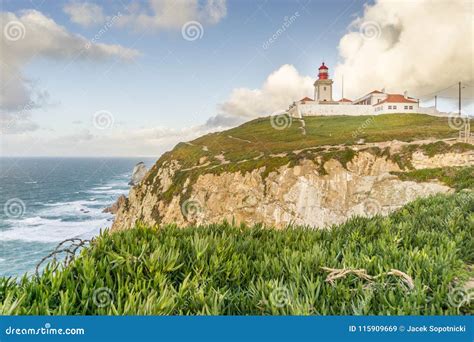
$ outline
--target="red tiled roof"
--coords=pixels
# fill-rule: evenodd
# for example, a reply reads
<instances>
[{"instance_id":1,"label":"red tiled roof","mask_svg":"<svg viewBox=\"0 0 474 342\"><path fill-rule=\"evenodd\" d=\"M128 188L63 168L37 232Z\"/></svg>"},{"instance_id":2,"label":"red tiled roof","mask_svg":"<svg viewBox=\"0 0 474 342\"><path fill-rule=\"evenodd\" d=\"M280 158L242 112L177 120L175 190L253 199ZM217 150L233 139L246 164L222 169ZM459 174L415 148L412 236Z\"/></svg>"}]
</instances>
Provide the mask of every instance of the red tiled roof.
<instances>
[{"instance_id":1,"label":"red tiled roof","mask_svg":"<svg viewBox=\"0 0 474 342\"><path fill-rule=\"evenodd\" d=\"M384 103L417 103L417 101L415 99L411 98L405 98L404 95L398 94L387 94L387 98L380 102L373 105L378 105Z\"/></svg>"},{"instance_id":2,"label":"red tiled roof","mask_svg":"<svg viewBox=\"0 0 474 342\"><path fill-rule=\"evenodd\" d=\"M305 97L300 100L301 101L312 101L314 100L308 97Z\"/></svg>"},{"instance_id":3,"label":"red tiled roof","mask_svg":"<svg viewBox=\"0 0 474 342\"><path fill-rule=\"evenodd\" d=\"M376 90L374 90L371 92L367 94L379 93L383 93L383 92Z\"/></svg>"},{"instance_id":4,"label":"red tiled roof","mask_svg":"<svg viewBox=\"0 0 474 342\"><path fill-rule=\"evenodd\" d=\"M320 65L319 70L326 69L328 69L328 67L326 67L324 61L321 66Z\"/></svg>"},{"instance_id":5,"label":"red tiled roof","mask_svg":"<svg viewBox=\"0 0 474 342\"><path fill-rule=\"evenodd\" d=\"M351 102L353 101L346 98L342 98L337 102Z\"/></svg>"}]
</instances>

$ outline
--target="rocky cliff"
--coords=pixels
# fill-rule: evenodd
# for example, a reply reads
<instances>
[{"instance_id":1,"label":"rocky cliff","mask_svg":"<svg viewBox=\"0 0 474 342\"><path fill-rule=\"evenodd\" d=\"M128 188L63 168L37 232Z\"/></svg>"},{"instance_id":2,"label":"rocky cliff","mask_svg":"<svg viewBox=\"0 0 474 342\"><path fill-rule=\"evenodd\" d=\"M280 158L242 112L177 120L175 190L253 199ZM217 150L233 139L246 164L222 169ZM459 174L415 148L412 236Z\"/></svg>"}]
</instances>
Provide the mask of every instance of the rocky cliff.
<instances>
[{"instance_id":1,"label":"rocky cliff","mask_svg":"<svg viewBox=\"0 0 474 342\"><path fill-rule=\"evenodd\" d=\"M131 178L129 184L130 185L134 186L140 183L141 181L145 176L148 171L144 163L142 162L140 162L136 164L132 172Z\"/></svg>"},{"instance_id":2,"label":"rocky cliff","mask_svg":"<svg viewBox=\"0 0 474 342\"><path fill-rule=\"evenodd\" d=\"M129 229L139 221L150 225L172 223L184 226L188 225L220 222L224 220L249 224L262 223L270 226L281 227L292 224L322 228L343 222L352 216L386 215L414 199L438 193L453 192L452 188L436 179L424 181L402 180L397 174L410 170L432 170L437 168L473 166L474 162L474 145L458 142L454 139L431 139L404 141L393 140L356 144L306 145L303 149L272 152L268 146L236 161L235 152L222 144L210 146L203 144L213 142L208 139L182 145L162 157L148 173L143 181L131 189L128 198L120 204L112 230ZM234 141L238 145L245 145L244 139L226 135L226 139ZM187 154L181 153L181 149L186 149Z\"/></svg>"}]
</instances>

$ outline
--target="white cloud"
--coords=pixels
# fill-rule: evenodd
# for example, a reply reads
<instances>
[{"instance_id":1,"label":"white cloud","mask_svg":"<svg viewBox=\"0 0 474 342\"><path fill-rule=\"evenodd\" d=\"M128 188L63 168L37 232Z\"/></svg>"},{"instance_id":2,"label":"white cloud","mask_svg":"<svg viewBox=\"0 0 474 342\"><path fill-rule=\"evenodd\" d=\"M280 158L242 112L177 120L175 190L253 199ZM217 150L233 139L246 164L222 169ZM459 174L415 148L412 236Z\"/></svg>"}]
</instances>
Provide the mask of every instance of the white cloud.
<instances>
[{"instance_id":1,"label":"white cloud","mask_svg":"<svg viewBox=\"0 0 474 342\"><path fill-rule=\"evenodd\" d=\"M98 130L93 127L80 129L76 132L59 136L40 134L40 130L32 134L15 134L2 136L3 155L22 156L39 155L62 156L154 156L158 157L164 152L169 150L179 142L192 140L205 134L231 127L214 122L178 129L166 127L161 127L126 129L115 127L105 130Z\"/></svg>"},{"instance_id":2,"label":"white cloud","mask_svg":"<svg viewBox=\"0 0 474 342\"><path fill-rule=\"evenodd\" d=\"M0 115L0 134L4 135L5 134L14 134L33 131L37 130L40 126L31 120L31 116L26 112L22 111L22 112L13 113L5 112Z\"/></svg>"},{"instance_id":3,"label":"white cloud","mask_svg":"<svg viewBox=\"0 0 474 342\"><path fill-rule=\"evenodd\" d=\"M51 19L36 10L21 11L19 15L9 12L0 12L2 39L0 43L2 84L0 95L0 115L6 118L0 120L16 127L23 127L29 111L42 105L48 95L47 92L39 90L36 85L23 75L23 69L26 64L37 58L48 58L65 61L84 60L98 61L112 58L131 59L139 55L138 51L117 45L101 44L95 44L90 42L82 36L71 33ZM22 112L22 115L7 115L6 112ZM14 130L2 130L8 132L17 132L18 128ZM12 120L18 120L16 124L12 125ZM32 128L31 124L25 127Z\"/></svg>"},{"instance_id":4,"label":"white cloud","mask_svg":"<svg viewBox=\"0 0 474 342\"><path fill-rule=\"evenodd\" d=\"M233 90L228 100L224 103L220 105L220 110L229 115L252 118L252 117L267 116L278 110L285 110L293 101L298 100L305 96L311 96L313 87L312 84L314 80L309 77L300 75L294 66L286 64L282 66L277 70L270 74L260 89L237 88Z\"/></svg>"},{"instance_id":5,"label":"white cloud","mask_svg":"<svg viewBox=\"0 0 474 342\"><path fill-rule=\"evenodd\" d=\"M198 21L202 24L216 24L222 20L227 14L226 0L149 0L143 3L137 2L133 2L120 10L121 15L117 22L118 26L129 27L136 30L148 30L173 29L180 30L183 25L189 21ZM104 11L99 5L87 2L83 3L73 2L64 7L65 14L68 14L73 22L86 26L90 26L94 24L99 24L105 21Z\"/></svg>"},{"instance_id":6,"label":"white cloud","mask_svg":"<svg viewBox=\"0 0 474 342\"><path fill-rule=\"evenodd\" d=\"M459 81L472 82L474 73L474 58L472 2L464 0L436 1L427 0L407 1L377 0L375 4L366 7L363 16L352 23L350 30L339 42L339 52L343 62L336 67L335 79L339 80L344 75L345 95L352 98L360 96L371 90L386 87L387 91L401 92L407 89L412 95L421 96L434 92L449 86ZM367 28L366 36L358 30Z\"/></svg>"},{"instance_id":7,"label":"white cloud","mask_svg":"<svg viewBox=\"0 0 474 342\"><path fill-rule=\"evenodd\" d=\"M227 13L226 2L225 0L208 0L205 6L203 13L200 17L204 16L205 17L205 21L210 23L213 24L218 23L222 18L226 16Z\"/></svg>"},{"instance_id":8,"label":"white cloud","mask_svg":"<svg viewBox=\"0 0 474 342\"><path fill-rule=\"evenodd\" d=\"M87 27L102 24L105 20L102 7L96 4L87 2L81 3L75 2L65 4L64 8L64 12L69 15L71 21L77 24Z\"/></svg>"}]
</instances>

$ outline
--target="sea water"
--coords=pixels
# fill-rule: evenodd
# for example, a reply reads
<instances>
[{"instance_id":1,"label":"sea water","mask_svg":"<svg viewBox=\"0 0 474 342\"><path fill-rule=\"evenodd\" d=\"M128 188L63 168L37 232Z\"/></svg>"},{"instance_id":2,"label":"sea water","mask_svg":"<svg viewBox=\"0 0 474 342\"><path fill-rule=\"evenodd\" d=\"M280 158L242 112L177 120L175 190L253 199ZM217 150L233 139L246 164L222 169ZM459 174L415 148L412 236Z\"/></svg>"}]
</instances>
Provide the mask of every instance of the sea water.
<instances>
[{"instance_id":1,"label":"sea water","mask_svg":"<svg viewBox=\"0 0 474 342\"><path fill-rule=\"evenodd\" d=\"M113 214L103 213L103 209L111 205L122 194L127 195L130 187L128 183L135 164L142 161L149 167L154 163L154 159L132 158L0 158L0 276L19 276L27 272L31 274L40 260L54 249L58 243L66 239L75 237L89 239L99 234L100 230L112 226Z\"/></svg>"}]
</instances>

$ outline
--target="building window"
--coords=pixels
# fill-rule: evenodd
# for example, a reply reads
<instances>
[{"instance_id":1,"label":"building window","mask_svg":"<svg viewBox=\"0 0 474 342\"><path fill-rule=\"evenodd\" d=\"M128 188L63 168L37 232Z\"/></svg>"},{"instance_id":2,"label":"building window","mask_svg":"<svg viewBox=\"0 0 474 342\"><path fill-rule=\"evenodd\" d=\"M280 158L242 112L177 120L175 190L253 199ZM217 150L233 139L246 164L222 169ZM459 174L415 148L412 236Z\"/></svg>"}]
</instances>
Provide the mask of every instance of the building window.
<instances>
[{"instance_id":1,"label":"building window","mask_svg":"<svg viewBox=\"0 0 474 342\"><path fill-rule=\"evenodd\" d=\"M393 106L393 109L397 109L397 106Z\"/></svg>"},{"instance_id":2,"label":"building window","mask_svg":"<svg viewBox=\"0 0 474 342\"><path fill-rule=\"evenodd\" d=\"M379 99L378 98L377 103L380 103L381 99Z\"/></svg>"},{"instance_id":3,"label":"building window","mask_svg":"<svg viewBox=\"0 0 474 342\"><path fill-rule=\"evenodd\" d=\"M326 91L326 87L324 85L323 90Z\"/></svg>"},{"instance_id":4,"label":"building window","mask_svg":"<svg viewBox=\"0 0 474 342\"><path fill-rule=\"evenodd\" d=\"M390 104L388 107L389 110L393 108L392 107Z\"/></svg>"},{"instance_id":5,"label":"building window","mask_svg":"<svg viewBox=\"0 0 474 342\"><path fill-rule=\"evenodd\" d=\"M409 109L413 109L413 106L409 106Z\"/></svg>"},{"instance_id":6,"label":"building window","mask_svg":"<svg viewBox=\"0 0 474 342\"><path fill-rule=\"evenodd\" d=\"M408 108L408 106L404 106L404 109L407 110Z\"/></svg>"}]
</instances>

